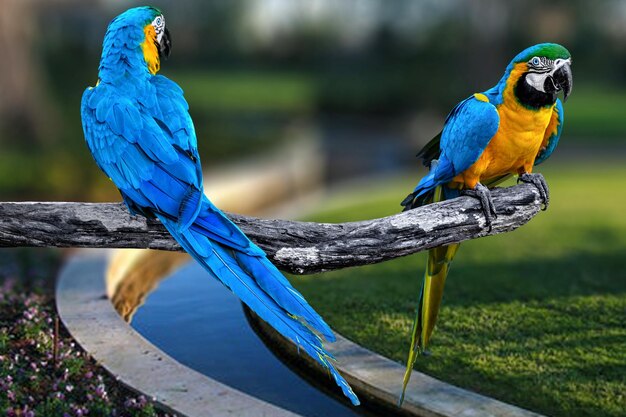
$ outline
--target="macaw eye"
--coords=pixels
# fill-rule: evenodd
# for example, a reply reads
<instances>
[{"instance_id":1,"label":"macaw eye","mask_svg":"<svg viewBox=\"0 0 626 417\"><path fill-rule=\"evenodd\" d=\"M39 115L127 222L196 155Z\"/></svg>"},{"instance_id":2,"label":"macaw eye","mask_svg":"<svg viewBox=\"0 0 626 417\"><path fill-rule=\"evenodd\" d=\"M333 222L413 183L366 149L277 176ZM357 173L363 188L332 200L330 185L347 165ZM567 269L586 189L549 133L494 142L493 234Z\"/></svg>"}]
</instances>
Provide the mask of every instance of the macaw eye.
<instances>
[{"instance_id":1,"label":"macaw eye","mask_svg":"<svg viewBox=\"0 0 626 417\"><path fill-rule=\"evenodd\" d=\"M534 57L533 59L532 57L531 63L532 65L537 66L540 64L540 59L538 57Z\"/></svg>"},{"instance_id":2,"label":"macaw eye","mask_svg":"<svg viewBox=\"0 0 626 417\"><path fill-rule=\"evenodd\" d=\"M160 27L162 24L162 20L163 20L161 16L160 16L156 17L156 18L154 22L154 24L156 27Z\"/></svg>"}]
</instances>

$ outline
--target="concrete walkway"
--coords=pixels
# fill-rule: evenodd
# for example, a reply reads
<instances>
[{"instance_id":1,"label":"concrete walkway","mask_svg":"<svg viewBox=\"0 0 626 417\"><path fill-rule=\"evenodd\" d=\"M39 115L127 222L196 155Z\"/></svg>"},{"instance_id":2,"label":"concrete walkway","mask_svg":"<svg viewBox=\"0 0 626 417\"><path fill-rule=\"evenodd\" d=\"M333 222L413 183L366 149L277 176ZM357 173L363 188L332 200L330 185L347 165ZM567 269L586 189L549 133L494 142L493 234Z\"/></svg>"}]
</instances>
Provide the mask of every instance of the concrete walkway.
<instances>
[{"instance_id":1,"label":"concrete walkway","mask_svg":"<svg viewBox=\"0 0 626 417\"><path fill-rule=\"evenodd\" d=\"M481 395L451 385L419 372L413 371L402 407L397 406L398 398L401 391L405 367L402 365L364 348L337 334L337 342L326 344L327 349L337 360L336 366L362 400L363 406L378 411L384 416L394 415L430 417L544 417L539 414ZM247 314L251 323L257 332L272 349L283 358L317 381L321 385L330 385L326 388L332 391L334 388L327 372L306 355L301 355L293 345L247 309Z\"/></svg>"},{"instance_id":2,"label":"concrete walkway","mask_svg":"<svg viewBox=\"0 0 626 417\"><path fill-rule=\"evenodd\" d=\"M231 388L180 364L147 341L127 324L114 309L106 295L104 276L107 265L106 250L86 250L78 253L67 261L59 276L56 293L57 307L62 321L76 340L96 361L121 382L133 390L152 398L167 410L189 417L210 416L259 416L294 417L298 415ZM403 366L337 335L337 342L326 346L338 360L337 367L359 395L367 409L378 411L382 415L399 415L436 417L542 417L537 414L448 384L418 372L413 373L404 404L400 409L396 405L404 371ZM252 314L250 320L266 342L281 356L296 364L321 385L333 385L327 373L305 355L299 355L296 348Z\"/></svg>"},{"instance_id":3,"label":"concrete walkway","mask_svg":"<svg viewBox=\"0 0 626 417\"><path fill-rule=\"evenodd\" d=\"M235 390L182 365L149 343L121 319L105 294L104 274L107 264L106 253L100 250L80 251L68 260L59 275L56 292L57 309L64 324L76 341L104 368L126 386L153 399L167 410L189 417L214 417L231 416L254 417L297 417L298 415Z\"/></svg>"}]
</instances>

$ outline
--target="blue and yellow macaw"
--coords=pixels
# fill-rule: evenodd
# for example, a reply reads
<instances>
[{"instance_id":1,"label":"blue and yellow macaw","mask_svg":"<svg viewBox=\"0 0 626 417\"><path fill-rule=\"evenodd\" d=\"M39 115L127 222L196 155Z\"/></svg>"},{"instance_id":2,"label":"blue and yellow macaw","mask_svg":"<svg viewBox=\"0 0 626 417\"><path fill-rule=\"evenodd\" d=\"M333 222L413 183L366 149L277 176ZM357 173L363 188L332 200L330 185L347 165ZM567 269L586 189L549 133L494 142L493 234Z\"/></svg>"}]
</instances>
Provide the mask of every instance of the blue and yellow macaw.
<instances>
[{"instance_id":1,"label":"blue and yellow macaw","mask_svg":"<svg viewBox=\"0 0 626 417\"><path fill-rule=\"evenodd\" d=\"M132 213L158 218L180 245L214 277L220 281L269 324L330 371L337 384L355 406L360 402L349 385L333 366L331 356L324 348L319 333L329 341L335 340L332 330L267 258L265 253L253 243L204 195L202 173L195 132L181 88L166 77L158 75L161 57L168 57L170 50L170 38L162 13L154 7L137 7L122 13L110 23L105 36L96 86L87 88L82 98L81 113L85 138L97 164L119 189L124 201Z\"/></svg>"},{"instance_id":2,"label":"blue and yellow macaw","mask_svg":"<svg viewBox=\"0 0 626 417\"><path fill-rule=\"evenodd\" d=\"M563 90L565 101L572 90L571 55L563 46L551 42L528 47L512 60L497 85L486 91L474 94L457 105L447 117L442 131L417 154L431 170L401 204L406 210L465 194L479 199L487 226L490 227L496 215L489 189L512 175L518 175L518 181L533 183L537 187L546 209L549 203L548 187L542 175L532 172L533 168L548 158L557 146L563 127L563 105L556 95ZM460 244L453 244L430 250L418 307L415 318L400 403L403 399L413 366L418 354L424 351L432 334L441 302L446 276Z\"/></svg>"}]
</instances>

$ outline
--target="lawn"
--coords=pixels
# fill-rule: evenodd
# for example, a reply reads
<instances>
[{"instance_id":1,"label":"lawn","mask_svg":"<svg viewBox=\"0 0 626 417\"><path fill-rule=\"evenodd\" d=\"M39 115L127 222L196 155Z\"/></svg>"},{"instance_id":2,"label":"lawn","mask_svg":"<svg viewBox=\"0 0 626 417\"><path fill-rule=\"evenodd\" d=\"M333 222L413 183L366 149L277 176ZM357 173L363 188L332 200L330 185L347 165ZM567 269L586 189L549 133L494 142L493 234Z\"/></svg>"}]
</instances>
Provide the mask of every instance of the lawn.
<instances>
[{"instance_id":1,"label":"lawn","mask_svg":"<svg viewBox=\"0 0 626 417\"><path fill-rule=\"evenodd\" d=\"M626 108L626 93L620 89L609 89L603 86L584 85L580 86L577 85L566 105L565 117L568 135L576 136L580 139L587 139L600 140L607 143L620 143L626 134L626 121L624 109Z\"/></svg>"},{"instance_id":2,"label":"lawn","mask_svg":"<svg viewBox=\"0 0 626 417\"><path fill-rule=\"evenodd\" d=\"M182 72L170 74L172 78L184 88L186 97L194 111L201 112L219 111L224 112L285 112L289 114L311 110L314 103L315 86L311 77L304 74L294 73L230 72L214 71L210 72Z\"/></svg>"},{"instance_id":3,"label":"lawn","mask_svg":"<svg viewBox=\"0 0 626 417\"><path fill-rule=\"evenodd\" d=\"M449 382L550 416L626 416L626 223L626 196L622 191L626 167L593 163L577 164L571 163L543 169L551 189L552 202L549 209L515 232L464 243L457 256L448 281L438 325L430 346L431 355L418 358L415 369ZM293 278L298 288L335 329L352 340L399 362L405 361L409 344L409 336L425 261L424 253L372 266L348 269L324 274ZM333 222L361 219L393 214L417 178L372 183L340 194L325 201L323 210L308 219Z\"/></svg>"},{"instance_id":4,"label":"lawn","mask_svg":"<svg viewBox=\"0 0 626 417\"><path fill-rule=\"evenodd\" d=\"M324 103L345 102L347 96L355 95L354 101L372 103L376 103L384 98L386 89L392 89L393 81L383 77L379 79L356 77L351 73L350 77L338 78L325 74L294 72L234 71L188 72L181 71L168 74L184 88L186 97L190 104L193 112L200 114L215 112L223 113L254 112L265 114L308 114L321 106L322 112ZM626 106L626 95L622 89L611 89L601 85L582 84L577 86L567 104L567 129L569 137L574 138L579 141L600 140L607 143L615 143L626 135L626 121L623 110ZM404 97L405 101L412 102L408 98ZM372 106L380 107L379 103Z\"/></svg>"}]
</instances>

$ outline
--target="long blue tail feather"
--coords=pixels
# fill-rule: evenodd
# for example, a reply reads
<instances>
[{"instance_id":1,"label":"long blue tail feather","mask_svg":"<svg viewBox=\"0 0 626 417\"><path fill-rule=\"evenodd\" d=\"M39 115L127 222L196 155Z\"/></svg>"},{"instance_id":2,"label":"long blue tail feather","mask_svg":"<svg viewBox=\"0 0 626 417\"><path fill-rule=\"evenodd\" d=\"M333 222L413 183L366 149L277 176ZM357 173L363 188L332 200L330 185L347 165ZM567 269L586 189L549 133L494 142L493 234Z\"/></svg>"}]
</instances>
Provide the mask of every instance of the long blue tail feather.
<instances>
[{"instance_id":1,"label":"long blue tail feather","mask_svg":"<svg viewBox=\"0 0 626 417\"><path fill-rule=\"evenodd\" d=\"M335 339L329 327L267 259L264 252L251 241L203 195L202 172L195 131L182 90L176 83L155 73L159 67L144 55L144 45L150 45L152 33L145 31L147 23L162 15L156 8L138 7L124 12L111 22L104 39L97 84L85 90L81 103L81 116L86 142L98 165L117 186L131 212L159 218L176 240L213 276L218 279L261 317L327 369L346 395L357 405L358 400L346 382L332 365L332 358L324 348L316 331L330 340ZM169 45L167 30L162 39Z\"/></svg>"},{"instance_id":2,"label":"long blue tail feather","mask_svg":"<svg viewBox=\"0 0 626 417\"><path fill-rule=\"evenodd\" d=\"M264 320L284 336L289 339L329 371L337 384L354 405L359 405L359 400L349 385L332 364L333 357L324 349L321 338L310 329L312 328L324 335L327 340L334 340L334 335L322 318L310 307L306 301L265 257L251 255L234 250L212 239L203 232L203 227L192 227L183 231L179 230L177 221L161 214L156 214L162 223L187 252L213 276L218 279Z\"/></svg>"},{"instance_id":3,"label":"long blue tail feather","mask_svg":"<svg viewBox=\"0 0 626 417\"><path fill-rule=\"evenodd\" d=\"M336 339L331 329L319 315L315 313L301 294L296 290L292 286L289 282L266 257L252 257L249 255L241 252L233 251L233 254L241 268L249 275L255 277L259 286L278 304L286 310L300 316L303 319L311 326L321 333L327 341L334 342Z\"/></svg>"}]
</instances>

